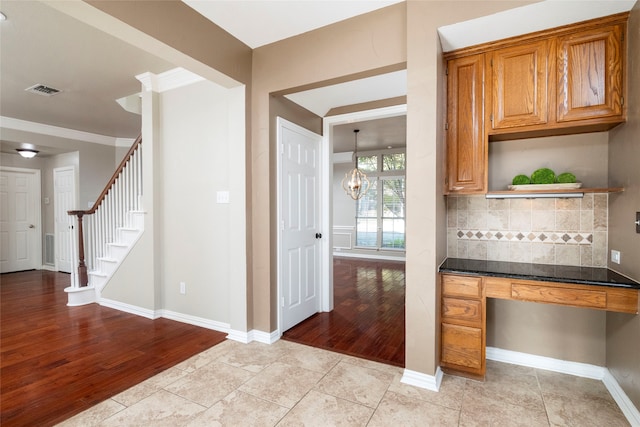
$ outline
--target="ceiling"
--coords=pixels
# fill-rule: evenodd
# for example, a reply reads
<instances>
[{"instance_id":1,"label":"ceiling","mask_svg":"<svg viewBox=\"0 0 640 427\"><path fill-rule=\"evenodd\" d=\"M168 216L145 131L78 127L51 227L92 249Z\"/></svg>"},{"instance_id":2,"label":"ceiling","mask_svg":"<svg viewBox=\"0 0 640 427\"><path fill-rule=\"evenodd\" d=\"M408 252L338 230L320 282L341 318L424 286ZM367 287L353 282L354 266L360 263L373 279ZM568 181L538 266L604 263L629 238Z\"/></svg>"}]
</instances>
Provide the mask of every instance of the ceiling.
<instances>
[{"instance_id":1,"label":"ceiling","mask_svg":"<svg viewBox=\"0 0 640 427\"><path fill-rule=\"evenodd\" d=\"M134 138L140 131L140 117L121 108L114 100L138 92L141 85L134 76L147 71L157 74L172 69L174 65L74 19L43 3L36 1L5 1L0 2L1 11L8 17L0 25L0 116L81 131L116 138ZM401 1L392 0L182 0L251 47L257 47ZM481 42L479 37L496 39L529 31L528 22L544 23L547 27L555 25L557 19L573 22L630 9L636 1L618 0L582 2L590 7L575 8L575 2L548 0L487 17L439 28L439 32L445 50ZM288 95L295 102L320 115L335 107L406 95L406 71ZM390 119L380 124L372 124L381 134L378 142L381 146L394 145L404 138L406 121L396 118L397 124ZM15 153L14 149L28 142L16 137L7 140L6 135L15 136L16 132L2 132L1 151ZM49 97L28 93L24 89L36 84L43 84L62 90L59 94ZM362 123L358 149L367 149L366 127L370 124ZM56 154L66 150L62 144L52 147L37 146L44 153ZM352 130L344 125L344 147L352 145ZM397 136L389 137L390 130L397 127ZM504 34L505 27L516 34ZM532 16L545 17L535 21Z\"/></svg>"},{"instance_id":2,"label":"ceiling","mask_svg":"<svg viewBox=\"0 0 640 427\"><path fill-rule=\"evenodd\" d=\"M248 0L182 0L182 1L253 49L359 15L400 2L405 0Z\"/></svg>"},{"instance_id":3,"label":"ceiling","mask_svg":"<svg viewBox=\"0 0 640 427\"><path fill-rule=\"evenodd\" d=\"M353 152L355 147L355 139L354 130L358 128L358 143L357 148L358 152L371 150L395 148L401 148L406 146L406 115L363 121L333 126L333 141L334 153L349 152Z\"/></svg>"},{"instance_id":4,"label":"ceiling","mask_svg":"<svg viewBox=\"0 0 640 427\"><path fill-rule=\"evenodd\" d=\"M0 111L3 116L114 137L132 138L140 133L140 116L125 111L114 100L140 91L140 83L134 76L147 71L158 73L171 69L173 65L93 28L38 1L2 1L1 7L8 20L0 22L0 72L2 76L0 87L1 94ZM24 90L36 84L44 84L62 91L50 97L29 93Z\"/></svg>"}]
</instances>

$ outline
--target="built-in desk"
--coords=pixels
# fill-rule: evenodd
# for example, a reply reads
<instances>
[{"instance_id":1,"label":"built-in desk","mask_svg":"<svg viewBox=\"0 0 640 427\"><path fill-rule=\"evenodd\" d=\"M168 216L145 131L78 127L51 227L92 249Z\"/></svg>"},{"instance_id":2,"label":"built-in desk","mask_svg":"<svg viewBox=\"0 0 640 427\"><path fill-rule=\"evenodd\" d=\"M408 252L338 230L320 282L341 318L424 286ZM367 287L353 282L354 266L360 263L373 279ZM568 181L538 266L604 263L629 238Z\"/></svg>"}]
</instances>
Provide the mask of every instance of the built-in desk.
<instances>
[{"instance_id":1,"label":"built-in desk","mask_svg":"<svg viewBox=\"0 0 640 427\"><path fill-rule=\"evenodd\" d=\"M606 268L599 268L474 260L449 258L440 266L441 280L441 367L446 371L451 371L475 378L483 378L485 373L486 321L486 298L507 299L637 314L639 310L640 283Z\"/></svg>"}]
</instances>

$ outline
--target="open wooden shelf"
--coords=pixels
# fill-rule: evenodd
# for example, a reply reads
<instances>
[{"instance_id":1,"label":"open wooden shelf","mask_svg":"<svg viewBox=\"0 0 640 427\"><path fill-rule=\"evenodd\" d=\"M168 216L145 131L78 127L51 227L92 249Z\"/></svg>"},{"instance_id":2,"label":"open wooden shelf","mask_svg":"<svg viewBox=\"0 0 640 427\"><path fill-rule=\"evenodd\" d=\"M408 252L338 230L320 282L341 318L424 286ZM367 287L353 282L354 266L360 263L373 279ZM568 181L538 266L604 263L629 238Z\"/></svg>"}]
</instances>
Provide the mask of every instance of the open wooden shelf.
<instances>
[{"instance_id":1,"label":"open wooden shelf","mask_svg":"<svg viewBox=\"0 0 640 427\"><path fill-rule=\"evenodd\" d=\"M556 194L579 193L615 193L624 191L624 187L611 187L609 188L589 188L567 189L543 190L532 190L528 191L522 190L512 190L490 191L486 193L489 195L507 195L512 196L519 194Z\"/></svg>"}]
</instances>

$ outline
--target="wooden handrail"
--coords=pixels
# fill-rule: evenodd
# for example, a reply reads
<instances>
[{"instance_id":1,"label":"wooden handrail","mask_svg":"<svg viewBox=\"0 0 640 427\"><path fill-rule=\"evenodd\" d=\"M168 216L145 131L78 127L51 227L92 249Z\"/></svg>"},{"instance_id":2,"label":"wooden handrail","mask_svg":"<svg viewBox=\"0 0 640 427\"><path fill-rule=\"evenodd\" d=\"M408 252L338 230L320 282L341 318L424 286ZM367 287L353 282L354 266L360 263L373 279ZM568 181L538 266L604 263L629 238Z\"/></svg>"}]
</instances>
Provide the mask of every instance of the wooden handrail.
<instances>
[{"instance_id":1,"label":"wooden handrail","mask_svg":"<svg viewBox=\"0 0 640 427\"><path fill-rule=\"evenodd\" d=\"M142 135L139 135L134 142L126 154L92 207L87 210L73 210L66 212L70 215L77 217L78 231L78 254L79 258L78 269L78 279L80 286L87 286L88 282L88 278L87 269L85 261L83 227L83 216L86 215L94 214L107 195L132 156L139 147L142 141Z\"/></svg>"},{"instance_id":2,"label":"wooden handrail","mask_svg":"<svg viewBox=\"0 0 640 427\"><path fill-rule=\"evenodd\" d=\"M68 211L68 215L77 215L81 213L84 215L93 214L104 200L104 199L120 174L126 165L129 159L138 148L142 141L142 135L139 135L134 142L124 157L116 170L110 179L92 207L87 210L78 210Z\"/></svg>"}]
</instances>

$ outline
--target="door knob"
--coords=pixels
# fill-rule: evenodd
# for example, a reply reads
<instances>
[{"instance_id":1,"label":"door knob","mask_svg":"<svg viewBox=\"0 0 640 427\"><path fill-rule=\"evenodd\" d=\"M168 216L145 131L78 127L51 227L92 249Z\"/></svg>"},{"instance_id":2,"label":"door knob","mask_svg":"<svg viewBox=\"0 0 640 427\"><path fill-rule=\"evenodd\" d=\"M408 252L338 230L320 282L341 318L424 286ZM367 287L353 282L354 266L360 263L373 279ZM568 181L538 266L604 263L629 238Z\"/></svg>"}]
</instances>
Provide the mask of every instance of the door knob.
<instances>
[{"instance_id":1,"label":"door knob","mask_svg":"<svg viewBox=\"0 0 640 427\"><path fill-rule=\"evenodd\" d=\"M31 224L27 227L31 229L35 228L35 225Z\"/></svg>"},{"instance_id":2,"label":"door knob","mask_svg":"<svg viewBox=\"0 0 640 427\"><path fill-rule=\"evenodd\" d=\"M322 238L322 234L320 233L316 233L315 236L316 239L318 239Z\"/></svg>"}]
</instances>

